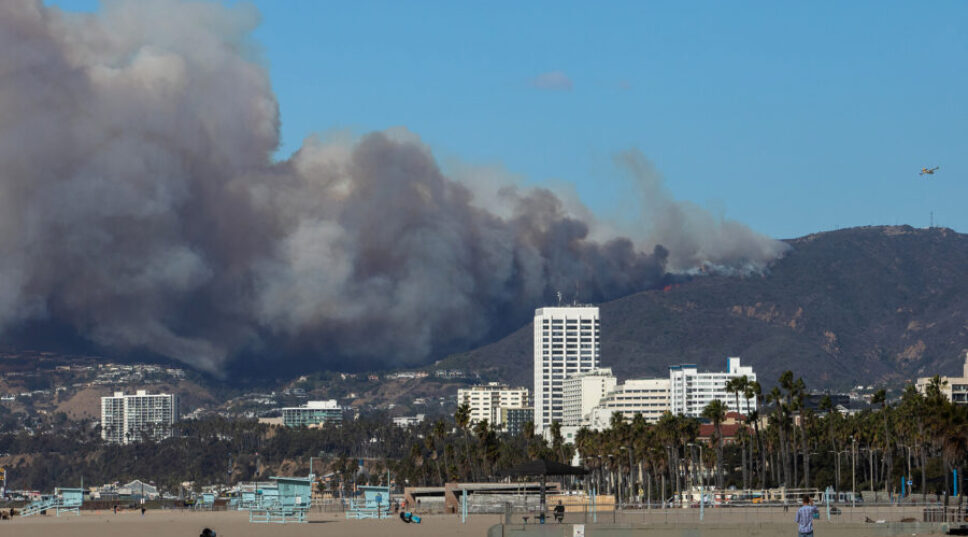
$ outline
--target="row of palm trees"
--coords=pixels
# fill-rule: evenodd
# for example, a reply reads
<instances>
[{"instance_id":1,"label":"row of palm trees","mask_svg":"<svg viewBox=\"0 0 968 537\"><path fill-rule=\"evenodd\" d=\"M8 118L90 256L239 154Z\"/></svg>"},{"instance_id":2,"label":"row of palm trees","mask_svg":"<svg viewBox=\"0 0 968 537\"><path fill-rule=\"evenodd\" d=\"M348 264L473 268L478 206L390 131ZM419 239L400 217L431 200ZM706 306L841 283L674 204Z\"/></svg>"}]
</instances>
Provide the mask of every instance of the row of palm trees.
<instances>
[{"instance_id":1,"label":"row of palm trees","mask_svg":"<svg viewBox=\"0 0 968 537\"><path fill-rule=\"evenodd\" d=\"M733 407L743 410L742 425L732 439L725 438L721 426L726 419L727 404L715 399L702 411L702 419L713 425L714 432L706 444L708 457L696 456L700 420L667 414L652 425L637 416L627 423L619 413L613 416L610 428L602 431L580 430L575 441L578 452L592 471L609 476L594 483L630 500L653 494L665 498L698 482L710 471L719 490L729 486L745 489L776 487L821 489L831 486L838 490L882 489L889 494L901 492L901 478L913 481L917 473L920 481L906 491L949 493L955 484L949 481L968 455L968 408L952 404L943 393L944 385L936 376L922 394L913 386L907 386L898 401L888 401L884 389L873 394L871 408L852 415L836 411L829 396L824 396L815 410L808 406L806 384L788 371L781 375L777 386L764 395L758 383L743 377L730 380L726 390L735 397ZM842 461L851 461L852 473L844 473ZM853 470L861 472L859 483Z\"/></svg>"},{"instance_id":2,"label":"row of palm trees","mask_svg":"<svg viewBox=\"0 0 968 537\"><path fill-rule=\"evenodd\" d=\"M471 424L469 407L459 407L451 424L441 418L413 436L408 455L390 465L411 483L436 484L450 481L499 479L503 470L524 461L541 457L570 463L576 454L590 472L584 486L616 495L621 502L657 500L704 482L717 488L763 489L772 487L883 491L889 494L901 492L901 478L915 482L906 491L947 493L953 489L952 470L959 469L968 454L968 408L952 404L943 393L945 385L936 377L922 393L909 385L896 400L889 400L882 389L873 395L870 408L854 414L838 412L827 395L816 405L809 405L810 395L803 380L788 370L780 376L776 386L764 394L760 384L745 377L732 378L726 387L732 401L713 400L697 419L665 413L656 423L649 423L639 414L628 420L616 412L607 429L597 431L581 428L572 442L564 442L559 423L552 424L550 442L535 434L530 424L521 436L513 437L493 428L486 420ZM733 437L727 438L723 432L729 408L740 409L740 426ZM707 438L699 439L700 424L711 423L713 433Z\"/></svg>"}]
</instances>

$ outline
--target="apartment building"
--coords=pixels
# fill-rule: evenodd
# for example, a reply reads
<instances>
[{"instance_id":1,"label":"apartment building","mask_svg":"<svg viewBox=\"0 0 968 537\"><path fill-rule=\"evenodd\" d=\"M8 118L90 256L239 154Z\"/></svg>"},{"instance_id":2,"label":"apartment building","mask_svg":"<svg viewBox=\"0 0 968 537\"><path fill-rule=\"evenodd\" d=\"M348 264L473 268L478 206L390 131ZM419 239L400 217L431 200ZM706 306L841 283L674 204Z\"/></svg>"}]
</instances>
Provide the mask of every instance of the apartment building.
<instances>
[{"instance_id":1,"label":"apartment building","mask_svg":"<svg viewBox=\"0 0 968 537\"><path fill-rule=\"evenodd\" d=\"M562 422L564 418L563 393L563 382L568 376L598 369L600 361L600 333L599 308L594 306L542 307L536 310L533 323L534 337L533 371L534 375L534 421L536 433L544 433L554 421Z\"/></svg>"},{"instance_id":2,"label":"apartment building","mask_svg":"<svg viewBox=\"0 0 968 537\"><path fill-rule=\"evenodd\" d=\"M581 426L586 416L596 407L604 397L616 387L617 381L610 368L601 368L567 376L562 383L562 414L561 425L566 426Z\"/></svg>"},{"instance_id":3,"label":"apartment building","mask_svg":"<svg viewBox=\"0 0 968 537\"><path fill-rule=\"evenodd\" d=\"M502 426L504 421L501 409L517 409L529 407L529 389L522 387L512 387L496 382L492 382L487 384L474 386L458 390L457 405L467 404L470 409L470 424L475 424L485 419L493 426Z\"/></svg>"},{"instance_id":4,"label":"apartment building","mask_svg":"<svg viewBox=\"0 0 968 537\"><path fill-rule=\"evenodd\" d=\"M178 396L171 394L148 394L146 390L137 390L135 394L127 395L122 392L114 392L113 396L101 397L101 438L108 442L127 444L140 441L147 438L156 441L171 437L173 424L179 418Z\"/></svg>"},{"instance_id":5,"label":"apartment building","mask_svg":"<svg viewBox=\"0 0 968 537\"><path fill-rule=\"evenodd\" d=\"M686 364L671 366L669 372L670 411L674 414L690 417L700 417L703 410L710 401L717 399L725 403L729 410L745 413L747 401L740 397L740 408L736 408L736 397L726 391L726 384L731 378L746 376L751 382L757 379L752 367L742 366L738 357L727 358L726 371L718 372L699 372L696 365ZM756 409L756 399L748 401L751 411Z\"/></svg>"}]
</instances>

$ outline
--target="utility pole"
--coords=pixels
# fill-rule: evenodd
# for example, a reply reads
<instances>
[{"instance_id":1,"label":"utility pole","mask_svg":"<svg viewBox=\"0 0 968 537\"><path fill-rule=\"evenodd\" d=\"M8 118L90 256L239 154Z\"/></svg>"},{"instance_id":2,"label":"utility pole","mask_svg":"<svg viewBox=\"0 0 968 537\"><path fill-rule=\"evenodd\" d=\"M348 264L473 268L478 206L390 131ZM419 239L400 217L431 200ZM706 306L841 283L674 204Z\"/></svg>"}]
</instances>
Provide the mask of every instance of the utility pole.
<instances>
[{"instance_id":1,"label":"utility pole","mask_svg":"<svg viewBox=\"0 0 968 537\"><path fill-rule=\"evenodd\" d=\"M856 471L855 473L856 465L856 439L851 435L852 449L852 508L856 508Z\"/></svg>"}]
</instances>

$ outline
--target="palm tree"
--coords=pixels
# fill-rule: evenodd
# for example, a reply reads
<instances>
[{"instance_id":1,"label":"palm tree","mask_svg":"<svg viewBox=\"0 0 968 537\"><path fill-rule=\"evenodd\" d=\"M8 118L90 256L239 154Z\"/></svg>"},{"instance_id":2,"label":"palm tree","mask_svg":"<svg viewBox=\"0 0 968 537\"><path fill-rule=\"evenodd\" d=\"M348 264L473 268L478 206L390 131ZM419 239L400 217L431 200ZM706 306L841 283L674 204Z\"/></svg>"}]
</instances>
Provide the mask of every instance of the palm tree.
<instances>
[{"instance_id":1,"label":"palm tree","mask_svg":"<svg viewBox=\"0 0 968 537\"><path fill-rule=\"evenodd\" d=\"M762 406L764 402L764 398L761 387L758 381L749 381L747 388L744 392L744 396L748 401L755 398L757 405L757 410L750 412L749 407L749 403L747 403L747 416L748 420L753 422L756 439L757 448L760 454L760 464L759 468L760 480L760 489L766 489L766 454L760 434L759 419L759 410Z\"/></svg>"},{"instance_id":2,"label":"palm tree","mask_svg":"<svg viewBox=\"0 0 968 537\"><path fill-rule=\"evenodd\" d=\"M670 487L675 491L681 490L679 481L680 471L680 467L678 457L679 441L683 436L682 417L673 416L670 412L665 411L656 424L657 438L662 445L666 462L665 469L668 474ZM663 486L662 494L664 499L665 491L665 486Z\"/></svg>"},{"instance_id":3,"label":"palm tree","mask_svg":"<svg viewBox=\"0 0 968 537\"><path fill-rule=\"evenodd\" d=\"M722 490L724 487L723 464L723 441L721 425L725 418L727 407L722 401L716 399L709 402L702 412L703 417L712 421L715 429L716 445L717 489Z\"/></svg>"},{"instance_id":4,"label":"palm tree","mask_svg":"<svg viewBox=\"0 0 968 537\"><path fill-rule=\"evenodd\" d=\"M444 480L443 471L441 467L440 459L438 458L436 446L433 435L429 435L424 436L424 446L430 454L430 458L434 461L438 476L438 481L441 486L443 486Z\"/></svg>"},{"instance_id":5,"label":"palm tree","mask_svg":"<svg viewBox=\"0 0 968 537\"><path fill-rule=\"evenodd\" d=\"M568 462L564 459L564 439L561 433L561 423L555 419L550 426L550 432L552 440L552 450L554 455L554 459L559 462L566 463Z\"/></svg>"},{"instance_id":6,"label":"palm tree","mask_svg":"<svg viewBox=\"0 0 968 537\"><path fill-rule=\"evenodd\" d=\"M739 398L741 393L745 393L749 384L748 376L744 375L739 377L734 377L727 381L725 387L726 393L734 393L736 405L736 412L740 414L740 408ZM747 469L747 448L746 435L740 436L741 451L741 461L743 490L749 489L749 475Z\"/></svg>"},{"instance_id":7,"label":"palm tree","mask_svg":"<svg viewBox=\"0 0 968 537\"><path fill-rule=\"evenodd\" d=\"M893 452L894 450L889 425L889 406L887 402L886 393L885 389L879 389L873 396L871 400L872 405L881 404L881 413L883 418L884 432L883 440L884 446L884 454L887 473L885 481L885 493L889 493L890 486L893 481Z\"/></svg>"},{"instance_id":8,"label":"palm tree","mask_svg":"<svg viewBox=\"0 0 968 537\"><path fill-rule=\"evenodd\" d=\"M446 444L445 440L447 435L446 426L442 419L438 419L432 426L431 434L434 439L436 445L438 442L442 447L443 463L444 467L443 476L444 481L451 479L450 465L447 451L445 448Z\"/></svg>"},{"instance_id":9,"label":"palm tree","mask_svg":"<svg viewBox=\"0 0 968 537\"><path fill-rule=\"evenodd\" d=\"M458 406L455 412L455 423L462 432L464 437L465 454L467 467L470 473L472 481L477 479L474 476L473 465L471 461L468 430L470 425L470 409L469 405L465 403Z\"/></svg>"},{"instance_id":10,"label":"palm tree","mask_svg":"<svg viewBox=\"0 0 968 537\"><path fill-rule=\"evenodd\" d=\"M781 460L780 468L782 469L782 482L788 489L790 486L790 480L791 470L789 461L786 450L787 446L786 441L786 415L787 407L785 406L783 396L778 387L774 387L767 396L767 399L774 404L774 422L776 426L778 437L779 456Z\"/></svg>"},{"instance_id":11,"label":"palm tree","mask_svg":"<svg viewBox=\"0 0 968 537\"><path fill-rule=\"evenodd\" d=\"M793 387L796 404L799 414L799 423L801 442L801 453L804 471L804 488L810 488L810 459L808 445L808 437L806 433L807 426L807 422L810 418L810 414L804 404L804 400L806 392L805 384L802 378L798 378Z\"/></svg>"},{"instance_id":12,"label":"palm tree","mask_svg":"<svg viewBox=\"0 0 968 537\"><path fill-rule=\"evenodd\" d=\"M946 424L945 431L941 445L942 459L944 464L946 480L949 473L953 470L960 470L957 463L964 458L968 450L968 412L964 406L948 404L943 419ZM959 506L964 495L961 491L962 487L958 486L959 494ZM946 489L945 502L948 503L948 494ZM961 470L957 474L961 476Z\"/></svg>"},{"instance_id":13,"label":"palm tree","mask_svg":"<svg viewBox=\"0 0 968 537\"><path fill-rule=\"evenodd\" d=\"M480 448L480 475L485 476L489 476L488 458L489 446L489 442L491 434L488 419L483 419L476 423L472 430L478 440Z\"/></svg>"}]
</instances>

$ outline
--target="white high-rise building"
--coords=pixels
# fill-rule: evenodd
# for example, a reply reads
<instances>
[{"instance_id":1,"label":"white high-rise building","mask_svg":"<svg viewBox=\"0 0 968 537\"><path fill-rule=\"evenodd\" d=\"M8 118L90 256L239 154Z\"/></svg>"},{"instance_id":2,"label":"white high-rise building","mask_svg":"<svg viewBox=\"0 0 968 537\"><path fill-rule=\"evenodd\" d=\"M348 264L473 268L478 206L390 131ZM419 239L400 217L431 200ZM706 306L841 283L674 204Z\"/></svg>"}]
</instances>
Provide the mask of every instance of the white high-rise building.
<instances>
[{"instance_id":1,"label":"white high-rise building","mask_svg":"<svg viewBox=\"0 0 968 537\"><path fill-rule=\"evenodd\" d=\"M642 415L647 422L653 423L657 422L663 413L670 410L670 380L662 378L631 379L620 385L603 397L596 407L591 411L583 424L597 430L607 429L610 425L611 417L614 412L620 412L626 420L632 420L637 413Z\"/></svg>"},{"instance_id":2,"label":"white high-rise building","mask_svg":"<svg viewBox=\"0 0 968 537\"><path fill-rule=\"evenodd\" d=\"M529 407L529 392L527 388L519 387L512 388L496 382L492 382L485 385L479 385L464 389L459 389L457 401L459 405L467 404L470 408L470 424L473 425L485 419L493 426L499 426L503 424L504 419L501 409L517 409Z\"/></svg>"},{"instance_id":3,"label":"white high-rise building","mask_svg":"<svg viewBox=\"0 0 968 537\"><path fill-rule=\"evenodd\" d=\"M563 426L581 426L585 417L599 404L603 397L615 388L617 381L610 368L602 368L594 370L570 375L565 378L562 384L562 418L561 422Z\"/></svg>"},{"instance_id":4,"label":"white high-rise building","mask_svg":"<svg viewBox=\"0 0 968 537\"><path fill-rule=\"evenodd\" d=\"M719 399L732 411L746 414L747 402L740 394L740 408L736 408L736 395L727 392L725 388L726 382L735 377L746 376L751 382L757 379L751 366L740 366L740 357L729 357L727 361L727 370L723 372L699 372L695 365L687 364L671 366L669 375L670 389L670 410L672 414L690 417L701 417L702 412L711 400ZM749 402L750 411L756 409L756 400L752 398Z\"/></svg>"},{"instance_id":5,"label":"white high-rise building","mask_svg":"<svg viewBox=\"0 0 968 537\"><path fill-rule=\"evenodd\" d=\"M542 307L536 310L534 320L534 405L535 433L543 433L555 421L562 422L564 417L563 400L563 382L567 376L597 369L600 363L599 308L594 306Z\"/></svg>"},{"instance_id":6,"label":"white high-rise building","mask_svg":"<svg viewBox=\"0 0 968 537\"><path fill-rule=\"evenodd\" d=\"M101 436L104 441L126 444L139 441L146 437L156 441L171 437L172 426L178 418L178 396L171 394L148 394L146 390L139 390L133 395L126 395L122 392L114 392L114 396L101 397Z\"/></svg>"}]
</instances>

